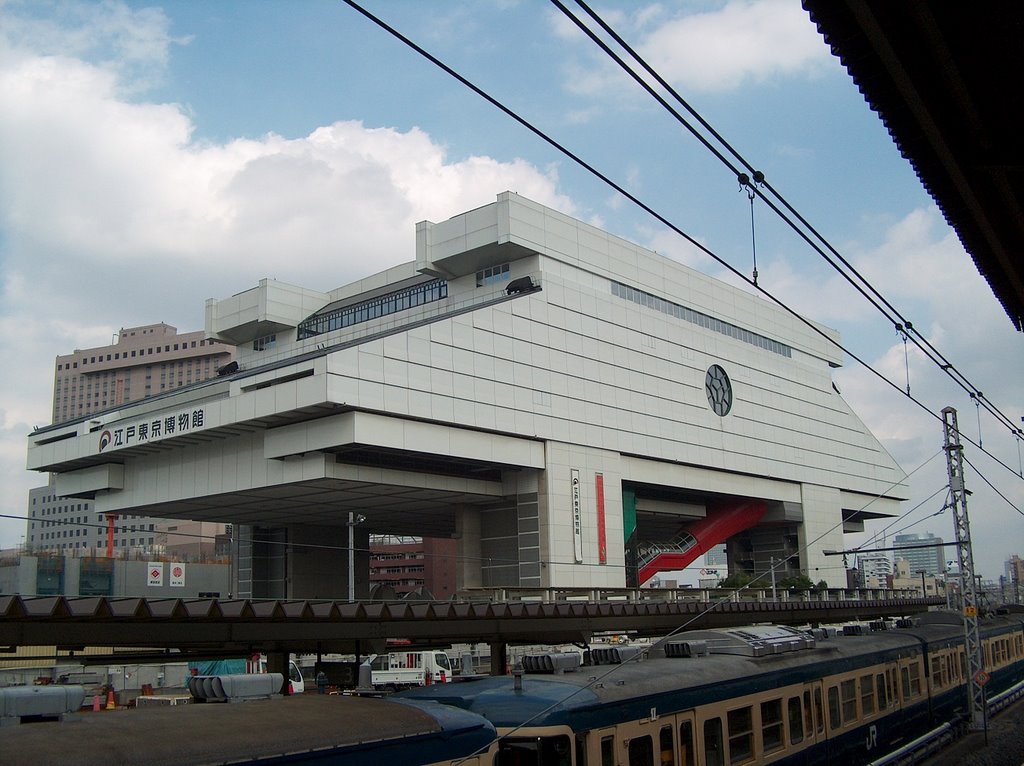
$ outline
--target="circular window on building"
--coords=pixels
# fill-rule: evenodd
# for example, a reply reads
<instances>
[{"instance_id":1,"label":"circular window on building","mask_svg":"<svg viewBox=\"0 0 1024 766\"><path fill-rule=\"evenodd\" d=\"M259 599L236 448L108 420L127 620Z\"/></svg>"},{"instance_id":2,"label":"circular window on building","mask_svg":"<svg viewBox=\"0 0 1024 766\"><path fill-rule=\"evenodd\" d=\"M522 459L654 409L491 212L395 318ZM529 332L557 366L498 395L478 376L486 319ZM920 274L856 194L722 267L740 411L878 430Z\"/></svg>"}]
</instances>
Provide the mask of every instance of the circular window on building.
<instances>
[{"instance_id":1,"label":"circular window on building","mask_svg":"<svg viewBox=\"0 0 1024 766\"><path fill-rule=\"evenodd\" d=\"M730 379L722 367L718 365L712 365L706 373L705 386L707 397L712 410L718 415L724 417L730 412L733 401L733 394Z\"/></svg>"}]
</instances>

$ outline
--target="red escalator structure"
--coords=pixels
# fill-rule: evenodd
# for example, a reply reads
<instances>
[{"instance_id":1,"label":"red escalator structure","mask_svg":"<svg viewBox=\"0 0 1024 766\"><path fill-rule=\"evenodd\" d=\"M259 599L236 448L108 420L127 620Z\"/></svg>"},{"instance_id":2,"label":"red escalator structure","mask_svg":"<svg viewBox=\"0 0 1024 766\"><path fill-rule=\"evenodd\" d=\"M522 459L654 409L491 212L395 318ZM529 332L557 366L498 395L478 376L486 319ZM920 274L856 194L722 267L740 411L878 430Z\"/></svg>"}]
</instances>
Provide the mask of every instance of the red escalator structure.
<instances>
[{"instance_id":1,"label":"red escalator structure","mask_svg":"<svg viewBox=\"0 0 1024 766\"><path fill-rule=\"evenodd\" d=\"M667 542L644 542L639 544L637 551L638 582L642 585L659 572L682 570L714 546L741 532L757 525L767 512L766 502L758 500L741 500L709 507L704 518L692 522L684 526L676 537Z\"/></svg>"}]
</instances>

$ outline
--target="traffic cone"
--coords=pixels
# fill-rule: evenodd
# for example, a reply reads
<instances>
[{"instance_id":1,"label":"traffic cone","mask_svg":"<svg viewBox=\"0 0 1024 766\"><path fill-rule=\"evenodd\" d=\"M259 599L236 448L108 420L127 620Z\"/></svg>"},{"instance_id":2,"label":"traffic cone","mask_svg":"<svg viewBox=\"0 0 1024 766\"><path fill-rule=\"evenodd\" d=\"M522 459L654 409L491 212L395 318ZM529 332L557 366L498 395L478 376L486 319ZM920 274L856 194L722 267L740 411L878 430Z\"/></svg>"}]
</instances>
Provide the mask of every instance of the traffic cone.
<instances>
[{"instance_id":1,"label":"traffic cone","mask_svg":"<svg viewBox=\"0 0 1024 766\"><path fill-rule=\"evenodd\" d=\"M116 710L116 704L114 691L112 688L108 690L106 705L106 710Z\"/></svg>"},{"instance_id":2,"label":"traffic cone","mask_svg":"<svg viewBox=\"0 0 1024 766\"><path fill-rule=\"evenodd\" d=\"M100 695L96 694L93 699L92 710L94 712L99 712L101 708L100 703Z\"/></svg>"}]
</instances>

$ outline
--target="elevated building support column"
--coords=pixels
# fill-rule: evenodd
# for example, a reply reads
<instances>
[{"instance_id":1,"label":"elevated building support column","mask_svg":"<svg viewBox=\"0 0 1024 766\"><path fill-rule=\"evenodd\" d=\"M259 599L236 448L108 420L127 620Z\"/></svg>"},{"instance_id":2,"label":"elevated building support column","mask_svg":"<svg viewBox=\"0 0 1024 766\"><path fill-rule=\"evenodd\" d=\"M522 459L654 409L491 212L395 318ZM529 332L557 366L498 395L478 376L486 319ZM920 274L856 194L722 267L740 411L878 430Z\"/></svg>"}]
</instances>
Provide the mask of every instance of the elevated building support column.
<instances>
[{"instance_id":1,"label":"elevated building support column","mask_svg":"<svg viewBox=\"0 0 1024 766\"><path fill-rule=\"evenodd\" d=\"M495 676L505 675L508 670L508 661L507 644L503 642L490 643L490 675Z\"/></svg>"},{"instance_id":2,"label":"elevated building support column","mask_svg":"<svg viewBox=\"0 0 1024 766\"><path fill-rule=\"evenodd\" d=\"M289 653L285 652L276 651L267 653L267 673L280 673L283 678L283 684L280 693L285 695L289 694Z\"/></svg>"},{"instance_id":3,"label":"elevated building support column","mask_svg":"<svg viewBox=\"0 0 1024 766\"><path fill-rule=\"evenodd\" d=\"M331 526L297 525L288 526L288 562L287 599L330 599L342 601L349 599L349 525ZM355 583L354 594L355 600L366 599L369 594L369 532L365 527L357 525L352 528Z\"/></svg>"},{"instance_id":4,"label":"elevated building support column","mask_svg":"<svg viewBox=\"0 0 1024 766\"><path fill-rule=\"evenodd\" d=\"M456 561L455 565L456 579L455 586L457 592L469 588L480 588L483 584L481 569L482 554L481 545L481 521L479 508L469 506L458 506L455 510Z\"/></svg>"},{"instance_id":5,"label":"elevated building support column","mask_svg":"<svg viewBox=\"0 0 1024 766\"><path fill-rule=\"evenodd\" d=\"M841 493L838 489L816 485L802 484L801 489L801 502L803 510L803 522L797 529L799 549L804 562L803 567L809 577L816 583L823 580L832 588L847 588L846 568L837 560L824 556L823 550L840 550L844 549L843 534L842 503Z\"/></svg>"}]
</instances>

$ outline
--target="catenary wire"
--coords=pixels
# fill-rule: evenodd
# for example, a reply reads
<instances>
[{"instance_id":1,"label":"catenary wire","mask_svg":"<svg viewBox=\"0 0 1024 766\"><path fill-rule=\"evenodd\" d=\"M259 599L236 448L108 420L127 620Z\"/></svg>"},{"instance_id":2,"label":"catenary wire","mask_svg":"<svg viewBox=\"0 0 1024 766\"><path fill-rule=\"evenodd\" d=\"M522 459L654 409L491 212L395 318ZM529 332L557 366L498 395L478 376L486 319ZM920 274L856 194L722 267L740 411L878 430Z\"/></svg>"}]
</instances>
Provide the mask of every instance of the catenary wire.
<instances>
[{"instance_id":1,"label":"catenary wire","mask_svg":"<svg viewBox=\"0 0 1024 766\"><path fill-rule=\"evenodd\" d=\"M889 321L901 331L913 333L911 340L921 351L973 399L977 397L982 406L1014 433L1018 432L1018 425L982 395L980 390L972 383L897 309L812 225L723 137L639 54L583 0L574 1L708 132L756 179L754 183L747 182L748 190L757 195L815 251L844 278ZM658 93L559 0L550 0L555 6L670 113L735 175L740 175L735 166L716 149ZM795 223L759 192L757 185L762 186L819 242L831 253L831 257L799 230ZM838 260L851 274L841 269L832 257ZM853 280L851 273L864 287Z\"/></svg>"},{"instance_id":2,"label":"catenary wire","mask_svg":"<svg viewBox=\"0 0 1024 766\"><path fill-rule=\"evenodd\" d=\"M427 60L604 183L718 263L724 268L781 308L802 324L856 361L881 381L914 403L932 417L941 422L943 418L917 398L907 392L898 384L890 380L865 360L833 338L766 289L758 285L723 258L602 172L527 120L383 20L353 0L342 0L343 2ZM961 437L979 449L1016 476L1017 472L997 457L986 450L961 431Z\"/></svg>"}]
</instances>

